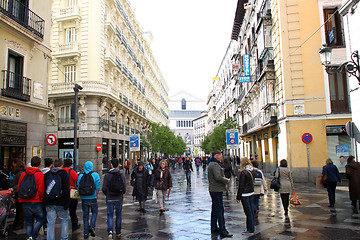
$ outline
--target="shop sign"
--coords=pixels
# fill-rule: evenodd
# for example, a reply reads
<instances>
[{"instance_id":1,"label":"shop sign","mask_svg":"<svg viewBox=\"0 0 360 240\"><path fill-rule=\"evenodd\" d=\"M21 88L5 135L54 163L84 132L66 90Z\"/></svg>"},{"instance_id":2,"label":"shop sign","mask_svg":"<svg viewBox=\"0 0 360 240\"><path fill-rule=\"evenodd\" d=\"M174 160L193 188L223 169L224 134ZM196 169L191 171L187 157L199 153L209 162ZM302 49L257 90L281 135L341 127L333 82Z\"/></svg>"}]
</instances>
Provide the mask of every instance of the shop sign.
<instances>
[{"instance_id":1,"label":"shop sign","mask_svg":"<svg viewBox=\"0 0 360 240\"><path fill-rule=\"evenodd\" d=\"M10 106L1 105L0 108L0 112L1 116L7 117L15 119L20 119L20 110L21 109Z\"/></svg>"},{"instance_id":2,"label":"shop sign","mask_svg":"<svg viewBox=\"0 0 360 240\"><path fill-rule=\"evenodd\" d=\"M336 155L340 157L341 156L348 156L350 155L349 146L350 145L336 145Z\"/></svg>"},{"instance_id":3,"label":"shop sign","mask_svg":"<svg viewBox=\"0 0 360 240\"><path fill-rule=\"evenodd\" d=\"M3 120L1 121L0 122L0 145L19 146L26 146L26 139L27 127L26 123L21 123Z\"/></svg>"},{"instance_id":4,"label":"shop sign","mask_svg":"<svg viewBox=\"0 0 360 240\"><path fill-rule=\"evenodd\" d=\"M250 76L250 58L249 54L245 54L243 59L244 61L244 75L246 76Z\"/></svg>"}]
</instances>

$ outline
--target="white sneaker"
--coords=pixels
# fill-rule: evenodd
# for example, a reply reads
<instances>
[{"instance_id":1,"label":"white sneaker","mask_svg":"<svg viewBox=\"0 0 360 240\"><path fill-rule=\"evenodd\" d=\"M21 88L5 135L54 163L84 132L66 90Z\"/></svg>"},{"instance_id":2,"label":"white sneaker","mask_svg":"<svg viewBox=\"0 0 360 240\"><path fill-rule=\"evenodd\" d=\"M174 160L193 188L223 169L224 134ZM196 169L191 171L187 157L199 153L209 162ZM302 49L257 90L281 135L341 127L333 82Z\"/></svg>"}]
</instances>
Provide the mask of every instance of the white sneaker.
<instances>
[{"instance_id":1,"label":"white sneaker","mask_svg":"<svg viewBox=\"0 0 360 240\"><path fill-rule=\"evenodd\" d=\"M108 234L108 239L113 239L113 232L111 230Z\"/></svg>"}]
</instances>

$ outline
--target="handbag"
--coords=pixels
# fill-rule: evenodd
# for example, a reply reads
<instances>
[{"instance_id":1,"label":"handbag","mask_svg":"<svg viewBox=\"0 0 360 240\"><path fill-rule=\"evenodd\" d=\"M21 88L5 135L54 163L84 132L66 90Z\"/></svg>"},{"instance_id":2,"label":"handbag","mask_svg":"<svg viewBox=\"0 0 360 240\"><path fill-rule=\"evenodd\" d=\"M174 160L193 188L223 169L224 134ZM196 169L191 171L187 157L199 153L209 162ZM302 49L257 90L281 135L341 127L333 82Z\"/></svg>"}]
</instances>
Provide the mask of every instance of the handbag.
<instances>
[{"instance_id":1,"label":"handbag","mask_svg":"<svg viewBox=\"0 0 360 240\"><path fill-rule=\"evenodd\" d=\"M270 185L270 189L274 189L274 191L278 191L280 189L280 173L278 168L279 176L279 177L274 177L271 181Z\"/></svg>"},{"instance_id":2,"label":"handbag","mask_svg":"<svg viewBox=\"0 0 360 240\"><path fill-rule=\"evenodd\" d=\"M327 174L327 170L325 167L325 173L322 177L321 182L324 186L327 184L328 178Z\"/></svg>"},{"instance_id":3,"label":"handbag","mask_svg":"<svg viewBox=\"0 0 360 240\"><path fill-rule=\"evenodd\" d=\"M290 199L290 203L292 206L301 205L301 202L299 198L295 192L295 190L291 195Z\"/></svg>"},{"instance_id":4,"label":"handbag","mask_svg":"<svg viewBox=\"0 0 360 240\"><path fill-rule=\"evenodd\" d=\"M80 195L78 190L76 189L70 189L70 198L73 199L80 199Z\"/></svg>"},{"instance_id":5,"label":"handbag","mask_svg":"<svg viewBox=\"0 0 360 240\"><path fill-rule=\"evenodd\" d=\"M321 188L319 189L324 188L325 188L324 183L323 185L322 180L323 176L321 175L320 175L316 177L316 188Z\"/></svg>"}]
</instances>

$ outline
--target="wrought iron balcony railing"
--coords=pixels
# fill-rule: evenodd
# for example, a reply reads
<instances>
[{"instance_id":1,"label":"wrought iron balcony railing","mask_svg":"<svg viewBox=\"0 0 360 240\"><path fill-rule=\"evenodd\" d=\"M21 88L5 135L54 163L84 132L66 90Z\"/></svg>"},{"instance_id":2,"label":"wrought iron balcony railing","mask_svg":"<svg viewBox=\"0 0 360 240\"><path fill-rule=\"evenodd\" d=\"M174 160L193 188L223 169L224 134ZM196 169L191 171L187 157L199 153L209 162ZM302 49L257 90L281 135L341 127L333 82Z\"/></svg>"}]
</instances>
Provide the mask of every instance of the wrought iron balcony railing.
<instances>
[{"instance_id":1,"label":"wrought iron balcony railing","mask_svg":"<svg viewBox=\"0 0 360 240\"><path fill-rule=\"evenodd\" d=\"M45 21L40 17L29 9L28 7L17 0L0 0L0 11L19 24L29 30L36 35L42 39L43 39L44 30L45 26Z\"/></svg>"},{"instance_id":2,"label":"wrought iron balcony railing","mask_svg":"<svg viewBox=\"0 0 360 240\"><path fill-rule=\"evenodd\" d=\"M30 101L30 97L31 91L30 87L31 85L31 79L24 77L21 75L7 70L3 70L3 89L1 89L1 95L14 98L25 101Z\"/></svg>"}]
</instances>

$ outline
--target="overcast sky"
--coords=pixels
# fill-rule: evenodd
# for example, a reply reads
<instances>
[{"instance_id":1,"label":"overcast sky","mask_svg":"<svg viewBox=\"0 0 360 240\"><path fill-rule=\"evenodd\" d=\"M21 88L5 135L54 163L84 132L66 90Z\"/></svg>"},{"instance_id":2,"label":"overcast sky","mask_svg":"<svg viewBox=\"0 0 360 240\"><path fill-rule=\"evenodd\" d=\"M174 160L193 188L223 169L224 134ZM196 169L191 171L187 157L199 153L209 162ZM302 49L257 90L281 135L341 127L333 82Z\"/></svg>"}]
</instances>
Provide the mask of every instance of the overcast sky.
<instances>
[{"instance_id":1,"label":"overcast sky","mask_svg":"<svg viewBox=\"0 0 360 240\"><path fill-rule=\"evenodd\" d=\"M133 11L138 21L144 32L151 31L153 36L153 40L151 47L162 73L170 89L169 97L182 89L193 95L205 100L212 87L212 79L216 74L231 38L232 27L236 9L237 0L129 0Z\"/></svg>"}]
</instances>

